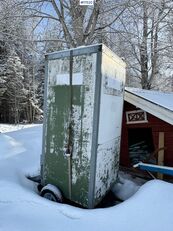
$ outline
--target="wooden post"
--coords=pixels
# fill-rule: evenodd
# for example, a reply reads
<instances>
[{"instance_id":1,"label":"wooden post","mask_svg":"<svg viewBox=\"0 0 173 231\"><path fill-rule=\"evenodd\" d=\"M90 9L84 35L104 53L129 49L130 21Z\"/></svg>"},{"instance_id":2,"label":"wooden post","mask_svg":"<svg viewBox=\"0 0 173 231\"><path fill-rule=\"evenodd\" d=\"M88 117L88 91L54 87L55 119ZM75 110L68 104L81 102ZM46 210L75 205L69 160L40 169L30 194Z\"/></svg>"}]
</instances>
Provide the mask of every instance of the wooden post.
<instances>
[{"instance_id":1,"label":"wooden post","mask_svg":"<svg viewBox=\"0 0 173 231\"><path fill-rule=\"evenodd\" d=\"M159 137L158 148L160 149L162 149L158 151L158 165L163 166L164 164L164 132L159 132ZM161 180L163 179L163 174L159 173L157 175L158 179L162 179Z\"/></svg>"}]
</instances>

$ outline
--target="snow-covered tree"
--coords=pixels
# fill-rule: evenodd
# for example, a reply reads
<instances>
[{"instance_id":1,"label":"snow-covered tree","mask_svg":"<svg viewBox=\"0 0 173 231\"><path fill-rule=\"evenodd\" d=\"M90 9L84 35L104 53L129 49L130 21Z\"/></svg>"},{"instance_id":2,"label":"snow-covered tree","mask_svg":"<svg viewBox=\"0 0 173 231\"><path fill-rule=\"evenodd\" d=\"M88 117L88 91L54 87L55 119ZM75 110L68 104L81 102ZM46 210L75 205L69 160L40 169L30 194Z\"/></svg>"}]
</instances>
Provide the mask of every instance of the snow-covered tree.
<instances>
[{"instance_id":1,"label":"snow-covered tree","mask_svg":"<svg viewBox=\"0 0 173 231\"><path fill-rule=\"evenodd\" d=\"M26 120L32 123L40 112L39 105L35 89L37 89L37 85L34 80L35 73L35 69L38 68L36 64L38 57L32 54L36 52L36 47L33 43L33 27L30 26L30 22L27 21L22 17L24 13L24 8L20 6L21 0L15 0L13 1L9 0L0 1L0 20L1 18L0 25L0 105L1 103L0 112L0 118L2 122L19 122L19 120Z\"/></svg>"},{"instance_id":2,"label":"snow-covered tree","mask_svg":"<svg viewBox=\"0 0 173 231\"><path fill-rule=\"evenodd\" d=\"M24 80L23 72L24 66L21 62L20 58L14 50L12 50L11 53L8 58L6 63L5 63L3 72L1 73L1 77L4 81L4 85L6 89L3 95L3 99L2 108L4 102L6 105L6 110L8 110L9 114L9 120L18 123L20 119L21 114L23 110L25 101L26 99L26 92L24 88L24 84L23 80Z\"/></svg>"},{"instance_id":3,"label":"snow-covered tree","mask_svg":"<svg viewBox=\"0 0 173 231\"><path fill-rule=\"evenodd\" d=\"M80 6L79 0L32 0L33 1L27 0L22 4L27 7L27 9L25 17L30 17L37 18L38 20L37 26L42 25L44 21L46 25L50 23L50 21L54 21L59 27L57 34L59 34L59 38L55 37L55 41L63 43L67 47L74 47L83 45L87 45L100 40L101 34L103 35L104 28L107 28L114 23L125 10L130 0L123 0L123 2L119 0L98 0L93 2L95 2L93 6ZM51 40L48 37L47 40Z\"/></svg>"},{"instance_id":4,"label":"snow-covered tree","mask_svg":"<svg viewBox=\"0 0 173 231\"><path fill-rule=\"evenodd\" d=\"M156 1L154 0L150 1L144 0L135 1L131 0L130 4L124 14L120 16L118 23L112 27L112 32L111 41L114 45L114 50L116 50L120 55L124 57L128 65L128 83L132 86L140 86L146 89L154 88L157 83L158 73L164 69L163 64L163 57L168 56L170 47L168 44L168 38L169 37L165 36L170 22L170 17L169 17L173 10L173 5L172 1L160 0Z\"/></svg>"}]
</instances>

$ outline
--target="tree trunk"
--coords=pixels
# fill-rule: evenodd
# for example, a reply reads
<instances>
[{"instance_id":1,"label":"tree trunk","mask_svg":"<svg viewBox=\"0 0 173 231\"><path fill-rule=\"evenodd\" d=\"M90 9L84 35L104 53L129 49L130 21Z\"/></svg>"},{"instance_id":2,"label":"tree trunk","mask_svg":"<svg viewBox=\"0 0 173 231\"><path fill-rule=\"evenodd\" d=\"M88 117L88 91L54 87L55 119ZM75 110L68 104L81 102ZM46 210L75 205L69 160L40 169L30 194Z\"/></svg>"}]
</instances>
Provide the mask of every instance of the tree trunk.
<instances>
[{"instance_id":1,"label":"tree trunk","mask_svg":"<svg viewBox=\"0 0 173 231\"><path fill-rule=\"evenodd\" d=\"M149 89L150 87L150 85L148 83L148 48L147 44L148 36L148 12L146 2L143 2L143 31L142 42L140 48L140 53L141 71L141 85L143 89Z\"/></svg>"}]
</instances>

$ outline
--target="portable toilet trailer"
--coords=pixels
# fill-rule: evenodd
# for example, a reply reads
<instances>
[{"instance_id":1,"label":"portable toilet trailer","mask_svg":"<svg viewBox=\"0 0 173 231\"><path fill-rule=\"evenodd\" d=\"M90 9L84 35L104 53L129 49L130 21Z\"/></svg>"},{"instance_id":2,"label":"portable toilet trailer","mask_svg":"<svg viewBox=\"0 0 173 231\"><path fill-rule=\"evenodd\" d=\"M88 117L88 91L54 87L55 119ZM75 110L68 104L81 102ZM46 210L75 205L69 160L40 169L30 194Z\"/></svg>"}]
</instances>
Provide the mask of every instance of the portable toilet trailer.
<instances>
[{"instance_id":1,"label":"portable toilet trailer","mask_svg":"<svg viewBox=\"0 0 173 231\"><path fill-rule=\"evenodd\" d=\"M43 190L49 188L45 185L50 184L59 189L64 197L87 208L94 208L102 199L110 189L113 184L116 181L119 164L120 142L121 132L125 75L125 63L116 55L103 44L82 47L51 53L46 55L46 70L45 93L44 119L43 134L43 146L41 160L41 183L44 187Z\"/></svg>"}]
</instances>

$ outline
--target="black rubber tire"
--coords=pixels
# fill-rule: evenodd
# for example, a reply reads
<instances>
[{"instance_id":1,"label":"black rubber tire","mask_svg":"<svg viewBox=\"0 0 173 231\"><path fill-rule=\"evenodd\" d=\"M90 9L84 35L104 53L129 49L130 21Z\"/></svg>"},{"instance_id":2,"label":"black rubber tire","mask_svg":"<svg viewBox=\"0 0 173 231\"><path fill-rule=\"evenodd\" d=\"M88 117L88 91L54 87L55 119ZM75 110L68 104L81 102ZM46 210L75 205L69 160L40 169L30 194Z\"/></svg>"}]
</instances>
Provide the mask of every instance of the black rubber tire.
<instances>
[{"instance_id":1,"label":"black rubber tire","mask_svg":"<svg viewBox=\"0 0 173 231\"><path fill-rule=\"evenodd\" d=\"M41 191L40 195L45 198L51 201L58 202L58 203L62 203L62 198L58 198L51 190L46 189L42 191Z\"/></svg>"},{"instance_id":2,"label":"black rubber tire","mask_svg":"<svg viewBox=\"0 0 173 231\"><path fill-rule=\"evenodd\" d=\"M37 186L38 192L42 192L41 191L43 187L43 185L39 184Z\"/></svg>"}]
</instances>

